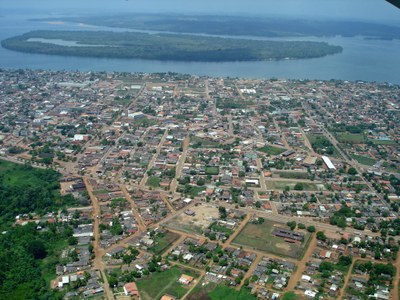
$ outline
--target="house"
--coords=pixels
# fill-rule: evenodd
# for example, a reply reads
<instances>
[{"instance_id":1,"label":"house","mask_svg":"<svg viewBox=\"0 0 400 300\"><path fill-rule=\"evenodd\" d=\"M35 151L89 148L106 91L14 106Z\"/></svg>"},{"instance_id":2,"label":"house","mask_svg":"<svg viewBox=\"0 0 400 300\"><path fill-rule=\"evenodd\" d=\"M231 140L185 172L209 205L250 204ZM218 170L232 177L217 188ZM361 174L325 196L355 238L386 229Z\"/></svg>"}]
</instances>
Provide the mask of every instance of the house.
<instances>
[{"instance_id":1,"label":"house","mask_svg":"<svg viewBox=\"0 0 400 300\"><path fill-rule=\"evenodd\" d=\"M123 288L124 288L124 292L126 296L130 295L131 296L139 297L139 294L136 283L134 282L128 282L130 283L126 283Z\"/></svg>"},{"instance_id":2,"label":"house","mask_svg":"<svg viewBox=\"0 0 400 300\"><path fill-rule=\"evenodd\" d=\"M182 274L178 281L180 283L187 285L189 285L194 279L193 277L183 274Z\"/></svg>"},{"instance_id":3,"label":"house","mask_svg":"<svg viewBox=\"0 0 400 300\"><path fill-rule=\"evenodd\" d=\"M172 296L168 295L163 295L160 300L176 300L176 298Z\"/></svg>"}]
</instances>

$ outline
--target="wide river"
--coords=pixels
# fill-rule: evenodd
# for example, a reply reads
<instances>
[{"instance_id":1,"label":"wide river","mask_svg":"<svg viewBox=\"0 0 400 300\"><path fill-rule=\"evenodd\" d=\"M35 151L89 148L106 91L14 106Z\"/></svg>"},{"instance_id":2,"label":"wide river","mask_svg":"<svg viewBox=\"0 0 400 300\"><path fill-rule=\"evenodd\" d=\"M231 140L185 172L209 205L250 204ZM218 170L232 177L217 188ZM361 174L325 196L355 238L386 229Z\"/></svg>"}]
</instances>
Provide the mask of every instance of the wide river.
<instances>
[{"instance_id":1,"label":"wide river","mask_svg":"<svg viewBox=\"0 0 400 300\"><path fill-rule=\"evenodd\" d=\"M354 80L385 82L400 84L400 40L387 41L383 40L368 40L361 37L354 37L350 38L340 37L319 38L309 37L301 40L323 41L343 47L343 52L335 55L312 59L272 61L242 62L229 62L217 63L162 61L135 59L117 59L74 57L67 57L50 55L21 53L0 48L0 68L20 68L62 70L146 72L174 72L198 75L252 78L316 79L327 80L331 79ZM104 30L104 27L92 27L75 24L50 24L43 22L28 21L29 18L49 16L3 15L0 19L0 40L13 36L25 33L31 30L43 29L64 30ZM110 28L106 30L120 30Z\"/></svg>"}]
</instances>

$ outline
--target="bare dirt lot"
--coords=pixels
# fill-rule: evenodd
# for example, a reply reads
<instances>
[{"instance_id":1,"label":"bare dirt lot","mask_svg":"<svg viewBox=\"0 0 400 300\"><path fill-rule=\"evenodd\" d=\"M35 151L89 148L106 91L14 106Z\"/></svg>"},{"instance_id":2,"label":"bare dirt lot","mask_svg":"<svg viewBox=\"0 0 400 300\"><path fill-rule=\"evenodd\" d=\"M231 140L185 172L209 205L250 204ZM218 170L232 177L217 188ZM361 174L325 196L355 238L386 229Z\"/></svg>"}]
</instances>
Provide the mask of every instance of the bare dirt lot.
<instances>
[{"instance_id":1,"label":"bare dirt lot","mask_svg":"<svg viewBox=\"0 0 400 300\"><path fill-rule=\"evenodd\" d=\"M201 234L213 221L213 220L217 219L219 215L218 208L214 206L210 205L198 205L200 206L195 206L190 209L195 212L195 215L193 216L186 215L185 213L181 213L169 221L165 225L168 227L179 230Z\"/></svg>"}]
</instances>

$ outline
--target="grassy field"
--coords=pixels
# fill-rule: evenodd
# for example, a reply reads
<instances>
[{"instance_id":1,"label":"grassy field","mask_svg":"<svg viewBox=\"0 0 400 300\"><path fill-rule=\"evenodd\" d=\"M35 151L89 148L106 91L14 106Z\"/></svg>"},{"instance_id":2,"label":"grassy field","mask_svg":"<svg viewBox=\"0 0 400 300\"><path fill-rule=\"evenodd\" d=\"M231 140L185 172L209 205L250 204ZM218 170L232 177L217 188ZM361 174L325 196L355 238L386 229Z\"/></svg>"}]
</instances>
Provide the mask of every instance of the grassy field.
<instances>
[{"instance_id":1,"label":"grassy field","mask_svg":"<svg viewBox=\"0 0 400 300\"><path fill-rule=\"evenodd\" d=\"M284 180L286 181L272 180L266 180L266 186L268 190L284 190L286 186L290 188L290 190L294 190L294 188L297 183L301 183L303 186L303 190L306 191L320 191L326 190L326 189L323 184L314 183L308 182L294 181L290 181Z\"/></svg>"},{"instance_id":2,"label":"grassy field","mask_svg":"<svg viewBox=\"0 0 400 300\"><path fill-rule=\"evenodd\" d=\"M148 277L137 281L137 285L141 296L141 299L145 300L149 300L160 299L164 294L168 294L180 298L188 291L189 287L179 283L178 280L182 274L191 275L189 276L197 277L198 275L188 270L184 270L177 267L173 267L166 271L160 273L156 272L152 274Z\"/></svg>"},{"instance_id":3,"label":"grassy field","mask_svg":"<svg viewBox=\"0 0 400 300\"><path fill-rule=\"evenodd\" d=\"M364 135L360 134L341 133L336 134L336 138L339 142L344 143L357 144L361 144L366 142L366 139Z\"/></svg>"},{"instance_id":4,"label":"grassy field","mask_svg":"<svg viewBox=\"0 0 400 300\"><path fill-rule=\"evenodd\" d=\"M294 300L299 299L298 294L297 296L294 292L290 291L291 292L286 292L283 296L282 300Z\"/></svg>"},{"instance_id":5,"label":"grassy field","mask_svg":"<svg viewBox=\"0 0 400 300\"><path fill-rule=\"evenodd\" d=\"M397 143L395 141L391 140L371 140L374 144L379 145L396 145Z\"/></svg>"},{"instance_id":6,"label":"grassy field","mask_svg":"<svg viewBox=\"0 0 400 300\"><path fill-rule=\"evenodd\" d=\"M295 179L308 179L310 175L309 174L308 172L300 172L280 171L279 172L275 171L274 174L278 175L282 178Z\"/></svg>"},{"instance_id":7,"label":"grassy field","mask_svg":"<svg viewBox=\"0 0 400 300\"><path fill-rule=\"evenodd\" d=\"M282 228L286 228L286 225L282 224L277 224L271 221L265 221L262 225L258 224L248 223L234 240L233 243L245 246L274 254L280 256L285 257L289 257L297 259L301 257L310 235L307 233L304 238L304 240L301 244L289 243L285 242L283 238L277 237L272 234L275 224Z\"/></svg>"},{"instance_id":8,"label":"grassy field","mask_svg":"<svg viewBox=\"0 0 400 300\"><path fill-rule=\"evenodd\" d=\"M252 300L252 299L256 300L257 298L254 296L250 294L249 290L243 288L239 291L237 291L233 289L223 285L218 285L213 291L209 293L209 297L213 300Z\"/></svg>"},{"instance_id":9,"label":"grassy field","mask_svg":"<svg viewBox=\"0 0 400 300\"><path fill-rule=\"evenodd\" d=\"M286 149L273 146L265 146L261 148L256 149L259 151L266 153L268 155L278 155L286 151Z\"/></svg>"},{"instance_id":10,"label":"grassy field","mask_svg":"<svg viewBox=\"0 0 400 300\"><path fill-rule=\"evenodd\" d=\"M218 142L216 142L211 140L198 137L191 137L190 140L192 149L193 148L218 148L222 145Z\"/></svg>"},{"instance_id":11,"label":"grassy field","mask_svg":"<svg viewBox=\"0 0 400 300\"><path fill-rule=\"evenodd\" d=\"M159 254L166 250L170 245L179 238L179 235L175 233L168 231L161 237L157 236L155 239L155 245L148 249L151 250L149 251L156 253L154 254Z\"/></svg>"},{"instance_id":12,"label":"grassy field","mask_svg":"<svg viewBox=\"0 0 400 300\"><path fill-rule=\"evenodd\" d=\"M367 165L369 166L373 166L376 162L377 161L369 157L358 155L357 155L354 154L350 156L361 164Z\"/></svg>"},{"instance_id":13,"label":"grassy field","mask_svg":"<svg viewBox=\"0 0 400 300\"><path fill-rule=\"evenodd\" d=\"M201 281L192 291L189 296L188 300L244 300L256 300L257 298L250 294L249 290L243 288L239 291L237 291L224 285L210 282L205 285L202 285L203 281Z\"/></svg>"},{"instance_id":14,"label":"grassy field","mask_svg":"<svg viewBox=\"0 0 400 300\"><path fill-rule=\"evenodd\" d=\"M215 166L209 166L205 168L205 173L208 175L218 175L219 173L219 167Z\"/></svg>"}]
</instances>

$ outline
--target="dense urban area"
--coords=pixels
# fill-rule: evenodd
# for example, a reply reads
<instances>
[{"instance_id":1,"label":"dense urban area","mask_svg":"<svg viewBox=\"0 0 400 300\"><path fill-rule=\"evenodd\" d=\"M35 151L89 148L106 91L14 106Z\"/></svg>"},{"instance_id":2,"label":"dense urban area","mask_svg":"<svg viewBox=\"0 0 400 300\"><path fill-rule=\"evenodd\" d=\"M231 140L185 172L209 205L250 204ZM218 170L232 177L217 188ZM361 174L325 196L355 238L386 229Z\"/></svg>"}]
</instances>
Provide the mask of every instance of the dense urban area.
<instances>
[{"instance_id":1,"label":"dense urban area","mask_svg":"<svg viewBox=\"0 0 400 300\"><path fill-rule=\"evenodd\" d=\"M170 73L145 74L90 72L17 70L0 70L0 240L0 298L5 299L228 299L399 299L400 263L399 250L400 220L400 86L382 83L300 80L262 80L202 77Z\"/></svg>"}]
</instances>

